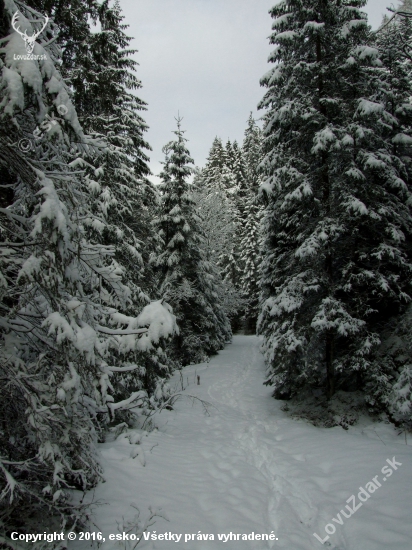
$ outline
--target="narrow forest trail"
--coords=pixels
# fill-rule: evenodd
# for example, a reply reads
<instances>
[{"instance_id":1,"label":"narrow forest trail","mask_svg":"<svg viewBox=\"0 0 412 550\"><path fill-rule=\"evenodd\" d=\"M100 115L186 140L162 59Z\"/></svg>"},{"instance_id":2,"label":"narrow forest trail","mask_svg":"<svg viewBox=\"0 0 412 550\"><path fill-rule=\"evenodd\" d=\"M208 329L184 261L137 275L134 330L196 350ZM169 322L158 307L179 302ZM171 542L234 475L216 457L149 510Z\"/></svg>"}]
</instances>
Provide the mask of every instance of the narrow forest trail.
<instances>
[{"instance_id":1,"label":"narrow forest trail","mask_svg":"<svg viewBox=\"0 0 412 550\"><path fill-rule=\"evenodd\" d=\"M205 415L199 401L181 399L172 411L163 411L154 417L157 429L144 436L139 445L129 443L140 431L129 430L129 439L123 436L100 446L107 481L96 489L94 498L103 504L95 508L95 521L106 540L102 550L119 548L119 543L109 541L108 535L118 533L117 521L132 519L135 514L132 504L139 508L143 519L148 513L148 506L161 507L168 519L158 518L150 530L160 534L166 533L183 534L181 541L140 541L138 550L182 548L190 550L228 548L237 550L277 548L291 550L322 549L322 544L312 535L315 531L324 540L326 524L334 524L336 531L323 546L340 550L410 550L412 538L410 515L412 479L412 449L390 426L366 420L345 432L342 428L322 429L289 418L280 408L282 404L271 397L271 389L263 386L264 366L257 336L235 336L233 342L208 364L187 367L184 371L185 393L210 402L209 415ZM376 475L383 485L354 514L340 525L332 520L346 504L347 499L372 480ZM219 541L217 535L230 532L242 534L275 532L278 541ZM381 469L394 456L401 465L384 484ZM184 534L214 534L215 541L184 541ZM72 548L85 549L86 543L75 542ZM177 377L171 382L177 387L181 384ZM140 458L130 458L140 450ZM200 385L194 383L200 375Z\"/></svg>"}]
</instances>

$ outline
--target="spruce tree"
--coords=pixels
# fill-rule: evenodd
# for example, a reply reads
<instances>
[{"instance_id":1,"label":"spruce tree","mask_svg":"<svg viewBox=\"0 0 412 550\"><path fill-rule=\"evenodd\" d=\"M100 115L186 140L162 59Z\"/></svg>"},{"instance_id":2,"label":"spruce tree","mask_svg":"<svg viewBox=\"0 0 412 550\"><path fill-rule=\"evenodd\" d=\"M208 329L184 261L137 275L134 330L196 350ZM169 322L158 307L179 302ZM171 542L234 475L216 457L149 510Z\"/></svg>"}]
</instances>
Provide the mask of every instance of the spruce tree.
<instances>
[{"instance_id":1,"label":"spruce tree","mask_svg":"<svg viewBox=\"0 0 412 550\"><path fill-rule=\"evenodd\" d=\"M91 241L87 229L89 221L104 225L104 218L92 212L87 174L81 169L85 150L98 153L98 143L83 132L68 87L54 62L55 44L48 46L48 28L37 42L34 51L41 59L15 62L12 56L25 53L24 43L11 27L12 15L19 9L12 1L2 11L2 61L0 119L0 166L3 182L7 182L7 194L1 194L0 227L1 254L0 300L0 480L0 545L11 531L52 531L58 525L63 529L74 529L86 519L83 506L70 502L70 489L88 490L101 480L101 470L96 446L109 422L128 418L131 407L142 412L156 405L142 388L139 353L157 349L159 342L175 331L175 320L167 305L155 302L129 316L122 307L129 301L130 290L122 280L122 266L113 259L115 251L112 246ZM32 20L41 20L41 15L19 2L20 30L33 34ZM117 401L116 396L122 393L124 377L135 373L135 390ZM37 123L45 132L39 137ZM22 147L29 139L32 148Z\"/></svg>"},{"instance_id":2,"label":"spruce tree","mask_svg":"<svg viewBox=\"0 0 412 550\"><path fill-rule=\"evenodd\" d=\"M224 151L224 163L228 168L229 170L233 171L235 162L234 149L230 139L228 139L225 146Z\"/></svg>"},{"instance_id":3,"label":"spruce tree","mask_svg":"<svg viewBox=\"0 0 412 550\"><path fill-rule=\"evenodd\" d=\"M243 206L242 202L245 198L247 194L248 185L247 178L247 169L245 160L242 149L241 149L236 141L233 144L233 158L234 158L232 171L234 176L236 188L237 188L237 197L241 210Z\"/></svg>"},{"instance_id":4,"label":"spruce tree","mask_svg":"<svg viewBox=\"0 0 412 550\"><path fill-rule=\"evenodd\" d=\"M130 290L127 302L123 306L123 311L132 317L157 294L154 277L149 261L149 255L157 245L157 238L151 223L158 200L158 193L147 177L149 173L146 152L150 147L143 138L147 127L140 113L146 106L134 93L142 87L135 73L137 63L131 58L135 51L129 48L131 38L127 35L119 3L106 0L98 7L97 15L101 25L101 31L90 35L87 42L88 51L87 62L73 68L71 72L74 94L82 125L88 133L105 144L104 152L96 158L85 157L88 164L87 179L92 201L91 211L102 219L104 223L98 224L92 219L88 220L89 238L96 242L113 246L115 251L114 258L122 272L123 280ZM171 365L161 345L156 350L141 352L138 361L141 366L142 377L137 377L136 373L124 375L122 391L126 394L142 386L153 396L158 384L162 384L171 371ZM102 292L107 293L103 280Z\"/></svg>"},{"instance_id":5,"label":"spruce tree","mask_svg":"<svg viewBox=\"0 0 412 550\"><path fill-rule=\"evenodd\" d=\"M258 194L260 183L260 177L259 166L262 159L262 144L261 131L251 114L248 121L242 148L242 156L245 168L246 191L243 200L243 213L242 218L240 246L242 271L241 276L241 286L246 305L244 315L245 329L249 332L255 332L257 320L260 288L259 284L261 253L261 223L262 205Z\"/></svg>"},{"instance_id":6,"label":"spruce tree","mask_svg":"<svg viewBox=\"0 0 412 550\"><path fill-rule=\"evenodd\" d=\"M225 253L231 246L235 229L230 201L223 190L218 187L210 188L206 185L203 175L207 168L196 175L194 182L194 192L193 196L200 221L201 231L204 237L202 245L204 250L204 255L213 267L218 298L217 303L221 303L226 316L233 322L244 303L239 292L228 279L223 279L221 261Z\"/></svg>"},{"instance_id":7,"label":"spruce tree","mask_svg":"<svg viewBox=\"0 0 412 550\"><path fill-rule=\"evenodd\" d=\"M161 293L165 300L170 303L176 316L180 332L174 341L172 350L174 358L183 365L201 361L220 350L230 337L230 325L218 297L212 263L204 256L203 238L201 231L201 220L197 214L188 177L193 173L193 161L185 144L186 140L181 129L181 118L177 122L176 139L168 144L164 149L166 157L162 174L162 192L160 212L155 224L163 241L162 252L153 260L160 273L161 285Z\"/></svg>"},{"instance_id":8,"label":"spruce tree","mask_svg":"<svg viewBox=\"0 0 412 550\"><path fill-rule=\"evenodd\" d=\"M214 140L208 156L202 176L203 185L209 188L215 189L221 185L221 175L223 167L225 163L225 154L221 139L217 137Z\"/></svg>"},{"instance_id":9,"label":"spruce tree","mask_svg":"<svg viewBox=\"0 0 412 550\"><path fill-rule=\"evenodd\" d=\"M261 80L268 90L260 106L267 109L264 133L264 187L269 197L264 218L264 258L262 270L262 300L259 329L263 337L269 376L266 383L275 385L275 396L290 397L320 386L330 398L338 388L367 389L370 401L376 403L376 393L387 378L384 367L374 361L381 339L382 327L388 314L399 315L409 298L409 282L411 267L405 243L410 238L411 219L408 201L410 196L405 165L387 138L398 123L381 99L381 65L376 48L371 47L369 30L362 10L364 0L310 0L304 3L292 0L279 4L271 10L274 31L270 42L278 46L269 60L277 65Z\"/></svg>"},{"instance_id":10,"label":"spruce tree","mask_svg":"<svg viewBox=\"0 0 412 550\"><path fill-rule=\"evenodd\" d=\"M379 50L383 66L380 76L380 99L393 117L393 123L386 128L386 140L390 149L403 160L410 181L412 173L411 155L412 137L412 111L410 103L412 92L412 59L408 45L412 45L412 17L405 16L412 11L412 5L409 0L405 0L397 10L403 15L394 18L376 33L376 45ZM376 360L379 364L384 364L386 373L385 384L375 383L373 387L373 401L383 402L392 414L395 421L400 422L409 427L412 425L412 376L410 345L412 339L411 322L411 305L406 311L402 310L389 318L384 329L381 348ZM408 238L405 243L408 247L408 258L412 257L412 243ZM389 392L387 387L393 384Z\"/></svg>"},{"instance_id":11,"label":"spruce tree","mask_svg":"<svg viewBox=\"0 0 412 550\"><path fill-rule=\"evenodd\" d=\"M260 288L261 239L261 220L262 208L257 194L252 190L250 190L245 205L244 212L245 222L242 229L242 236L240 244L240 259L242 268L240 285L245 302L244 318L245 328L248 332L255 333L256 329Z\"/></svg>"},{"instance_id":12,"label":"spruce tree","mask_svg":"<svg viewBox=\"0 0 412 550\"><path fill-rule=\"evenodd\" d=\"M262 160L262 134L261 130L254 119L251 112L248 122L248 125L245 131L244 139L242 147L243 152L243 156L245 160L247 174L248 186L257 191L260 184L260 177L259 166Z\"/></svg>"},{"instance_id":13,"label":"spruce tree","mask_svg":"<svg viewBox=\"0 0 412 550\"><path fill-rule=\"evenodd\" d=\"M33 8L39 13L36 15L42 17L46 15L53 20L55 27L53 34L50 33L49 38L53 38L53 42L59 47L59 67L62 75L70 87L74 84L70 79L73 69L88 65L87 61L89 52L88 46L91 33L89 21L97 21L98 15L97 11L99 4L96 0L29 0L26 4L26 8Z\"/></svg>"},{"instance_id":14,"label":"spruce tree","mask_svg":"<svg viewBox=\"0 0 412 550\"><path fill-rule=\"evenodd\" d=\"M98 167L90 173L90 182L95 198L95 211L104 214L106 223L99 236L99 228L94 227L95 238L116 246L116 258L126 269L124 276L133 290L132 304L138 305L146 301L153 285L148 262L149 251L153 248L154 235L151 228L150 219L158 194L147 178L149 171L145 150L150 148L143 138L147 127L140 114L146 105L133 93L142 86L135 74L136 63L131 57L136 51L128 49L131 39L125 33L127 26L122 23L123 18L118 1L111 7L108 0L99 6L98 14L102 27L102 31L92 35L90 39L90 55L93 67L80 67L71 75L76 89L75 98L79 106L80 118L83 126L88 133L104 140L108 147L98 160Z\"/></svg>"}]
</instances>

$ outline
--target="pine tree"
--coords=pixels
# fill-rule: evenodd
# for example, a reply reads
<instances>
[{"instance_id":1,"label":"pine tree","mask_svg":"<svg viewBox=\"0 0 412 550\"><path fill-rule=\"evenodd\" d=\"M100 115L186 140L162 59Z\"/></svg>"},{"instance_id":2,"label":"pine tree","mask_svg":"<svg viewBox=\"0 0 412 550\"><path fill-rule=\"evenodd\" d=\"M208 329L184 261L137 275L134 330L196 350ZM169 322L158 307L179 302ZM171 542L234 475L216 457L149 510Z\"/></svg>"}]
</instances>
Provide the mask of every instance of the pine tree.
<instances>
[{"instance_id":1,"label":"pine tree","mask_svg":"<svg viewBox=\"0 0 412 550\"><path fill-rule=\"evenodd\" d=\"M196 213L194 199L187 179L193 171L190 165L193 161L186 147L180 117L177 121L176 139L168 144L164 149L166 157L162 174L162 194L160 214L155 223L164 242L161 253L155 258L154 262L160 272L161 282L161 292L165 300L170 303L177 318L180 334L175 339L173 348L174 358L184 365L205 360L208 355L216 353L230 337L230 328L228 320L218 299L212 264L203 254L202 237L200 227L201 221Z\"/></svg>"},{"instance_id":2,"label":"pine tree","mask_svg":"<svg viewBox=\"0 0 412 550\"><path fill-rule=\"evenodd\" d=\"M232 242L235 229L233 218L232 205L224 189L219 186L220 180L216 182L212 182L213 186L209 186L211 182L207 175L208 165L195 176L193 183L193 197L196 204L196 210L202 223L204 238L205 248L208 258L217 265L219 265L220 260Z\"/></svg>"},{"instance_id":3,"label":"pine tree","mask_svg":"<svg viewBox=\"0 0 412 550\"><path fill-rule=\"evenodd\" d=\"M219 179L217 181L217 185L225 190L226 195L234 201L237 194L237 189L235 177L233 172L229 166L225 163L222 168Z\"/></svg>"},{"instance_id":4,"label":"pine tree","mask_svg":"<svg viewBox=\"0 0 412 550\"><path fill-rule=\"evenodd\" d=\"M232 171L234 176L235 183L237 190L237 196L240 203L244 200L247 194L248 187L247 176L247 169L245 160L242 149L240 149L236 140L233 144L233 158L234 158Z\"/></svg>"},{"instance_id":5,"label":"pine tree","mask_svg":"<svg viewBox=\"0 0 412 550\"><path fill-rule=\"evenodd\" d=\"M224 149L224 163L228 168L232 172L234 168L235 159L233 146L229 138L226 143L226 145Z\"/></svg>"},{"instance_id":6,"label":"pine tree","mask_svg":"<svg viewBox=\"0 0 412 550\"><path fill-rule=\"evenodd\" d=\"M74 92L73 100L83 129L110 144L89 175L89 184L95 196L95 212L103 210L106 217L103 242L116 245L116 257L128 271L123 275L134 290L134 301L140 304L147 301L153 287L153 277L148 264L149 253L153 248L156 237L152 232L150 222L158 198L155 188L146 178L150 171L147 164L148 158L145 151L151 148L143 138L147 127L139 113L146 108L144 103L134 94L142 85L135 75L136 63L131 57L135 52L129 48L131 39L126 35L119 3L106 0L99 5L95 0L83 2L72 0L63 4L57 0L32 0L39 10L52 16L58 27L54 38L63 50L61 69L62 73ZM102 32L91 33L88 19L101 22ZM95 238L102 239L97 233L104 230L94 225ZM86 160L93 165L95 161L85 156Z\"/></svg>"},{"instance_id":7,"label":"pine tree","mask_svg":"<svg viewBox=\"0 0 412 550\"><path fill-rule=\"evenodd\" d=\"M150 252L159 244L151 223L158 200L158 193L147 177L149 171L145 149L151 149L143 138L147 127L140 114L146 105L134 94L142 85L135 75L136 63L131 57L136 51L129 49L131 38L127 36L119 3L106 0L98 7L97 13L101 26L101 31L90 35L88 42L88 56L86 64L74 68L70 73L75 91L74 97L78 107L82 124L89 134L103 141L106 145L104 153L95 159L85 158L91 166L88 170L88 184L93 198L92 211L104 221L100 225L90 220L88 229L90 238L96 242L113 246L115 251L115 260L121 268L123 281L131 291L127 304L123 305L123 311L132 317L157 294L153 271L149 263ZM138 361L141 366L142 377L136 377L136 373L124 376L122 390L125 394L139 387L154 395L157 387L171 373L171 364L160 345L155 352L141 353ZM107 292L103 283L101 292Z\"/></svg>"},{"instance_id":8,"label":"pine tree","mask_svg":"<svg viewBox=\"0 0 412 550\"><path fill-rule=\"evenodd\" d=\"M267 383L274 384L276 397L290 397L310 388L322 387L330 398L338 388L367 388L369 397L373 402L377 386L384 384L388 374L373 360L379 346L382 326L389 313L399 314L408 299L408 283L411 267L405 244L410 235L411 218L408 203L409 191L405 166L387 138L397 124L380 97L382 81L377 49L369 46L370 34L361 9L364 0L338 1L310 0L304 3L292 0L272 8L271 15L275 19L271 41L277 48L269 60L278 64L261 82L269 88L260 106L268 108L264 131L265 169L268 200L264 220L265 241L262 274L262 308L258 328L264 336L265 353L269 371Z\"/></svg>"},{"instance_id":9,"label":"pine tree","mask_svg":"<svg viewBox=\"0 0 412 550\"><path fill-rule=\"evenodd\" d=\"M194 182L195 191L194 197L201 222L202 231L204 235L205 251L206 257L219 269L215 277L218 288L219 301L222 305L227 316L231 321L233 329L239 324L238 318L244 302L236 285L239 278L238 268L232 269L230 252L233 248L234 255L239 254L235 247L239 241L238 212L236 204L237 190L233 173L226 165L225 152L220 139L215 138L204 169L196 175Z\"/></svg>"}]
</instances>

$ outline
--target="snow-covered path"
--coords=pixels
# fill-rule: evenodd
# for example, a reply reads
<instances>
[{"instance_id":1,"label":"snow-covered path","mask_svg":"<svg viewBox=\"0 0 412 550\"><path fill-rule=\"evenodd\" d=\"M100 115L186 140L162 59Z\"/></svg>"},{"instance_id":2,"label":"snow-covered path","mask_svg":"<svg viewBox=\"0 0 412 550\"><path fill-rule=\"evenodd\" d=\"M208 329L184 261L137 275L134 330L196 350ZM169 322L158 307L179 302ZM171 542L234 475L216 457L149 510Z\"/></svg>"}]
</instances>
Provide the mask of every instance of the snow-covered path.
<instances>
[{"instance_id":1,"label":"snow-covered path","mask_svg":"<svg viewBox=\"0 0 412 550\"><path fill-rule=\"evenodd\" d=\"M109 534L118 533L117 523L123 518L132 519L135 514L132 504L140 508L142 519L148 514L148 506L162 508L168 519L158 518L150 530L159 534L168 533L183 534L179 543L171 541L140 541L139 550L181 548L192 550L230 547L237 550L275 548L293 550L319 549L323 546L312 534L316 532L323 540L327 535L324 527L331 523L336 531L325 543L325 547L343 550L410 550L412 546L411 508L412 500L412 447L388 425L365 421L345 432L342 428L318 429L304 422L290 419L280 408L282 404L271 398L271 389L263 386L264 367L257 337L237 335L232 343L208 364L187 367L184 371L185 392L212 403L207 416L197 401L181 399L172 411L163 411L154 418L158 429L143 437L140 445L129 443L140 430L128 431L129 439L124 436L101 445L106 482L97 488L94 498L105 504L95 509L95 520L105 539L102 550L119 548L118 543L109 541ZM360 486L365 487L376 475L382 486L348 519L338 514L346 505L352 494L357 495ZM275 532L278 541L219 541L216 534L229 532L242 534ZM385 482L381 470L394 456L401 465ZM185 534L214 534L215 541L184 541ZM86 543L75 542L72 548L85 549ZM180 383L176 376L174 383L177 388ZM194 383L199 374L200 385ZM130 458L140 451L140 457ZM145 461L140 458L144 450Z\"/></svg>"}]
</instances>

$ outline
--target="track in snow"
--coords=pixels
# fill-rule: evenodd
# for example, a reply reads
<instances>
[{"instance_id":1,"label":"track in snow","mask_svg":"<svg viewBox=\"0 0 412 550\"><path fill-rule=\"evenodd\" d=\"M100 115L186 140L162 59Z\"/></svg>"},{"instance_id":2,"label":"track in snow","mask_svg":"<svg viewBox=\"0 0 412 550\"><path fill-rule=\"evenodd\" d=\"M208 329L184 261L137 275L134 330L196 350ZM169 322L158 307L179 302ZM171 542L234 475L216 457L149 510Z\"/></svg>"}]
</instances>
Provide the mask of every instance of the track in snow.
<instances>
[{"instance_id":1,"label":"track in snow","mask_svg":"<svg viewBox=\"0 0 412 550\"><path fill-rule=\"evenodd\" d=\"M141 541L138 550L179 548L209 550L229 547L237 550L278 548L288 550L309 550L323 547L312 534L326 535L324 528L346 504L347 499L380 472L387 458L395 457L403 465L369 500L330 537L325 546L337 550L410 550L412 537L410 518L412 467L412 452L389 426L366 421L346 432L342 428L318 429L302 421L294 421L279 409L282 404L271 398L271 389L263 386L264 368L259 339L252 336L235 336L233 342L208 364L187 367L183 372L184 381L190 382L184 393L194 395L211 403L208 416L204 414L200 405L187 400L178 401L174 411L163 411L154 419L158 428L143 438L139 449L143 448L146 460L144 467L138 458L132 458L135 447L125 437L101 445L106 482L97 488L95 498L107 504L96 508L95 520L106 539L101 550L119 548L118 543L108 541L108 534L117 532L116 520L132 518L135 512L130 504L135 504L145 517L149 505L162 508L170 521L158 518L151 530L183 534L180 543L165 541ZM276 533L277 541L253 541L219 542L217 533ZM216 540L184 543L184 533L214 534ZM83 550L87 545L77 542L73 546ZM200 375L200 385L195 385L196 375ZM173 382L177 388L180 383L176 375Z\"/></svg>"}]
</instances>

